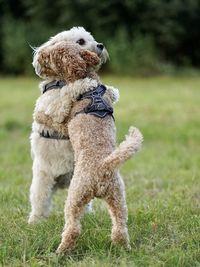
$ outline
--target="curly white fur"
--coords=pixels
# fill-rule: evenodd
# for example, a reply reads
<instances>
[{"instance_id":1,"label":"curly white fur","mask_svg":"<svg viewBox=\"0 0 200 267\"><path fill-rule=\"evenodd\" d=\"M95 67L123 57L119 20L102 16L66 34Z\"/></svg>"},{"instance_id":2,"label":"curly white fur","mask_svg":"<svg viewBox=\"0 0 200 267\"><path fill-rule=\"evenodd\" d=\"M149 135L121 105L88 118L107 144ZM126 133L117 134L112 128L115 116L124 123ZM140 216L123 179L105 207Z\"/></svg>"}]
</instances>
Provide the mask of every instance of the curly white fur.
<instances>
[{"instance_id":1,"label":"curly white fur","mask_svg":"<svg viewBox=\"0 0 200 267\"><path fill-rule=\"evenodd\" d=\"M29 223L35 222L49 215L52 194L55 190L60 179L61 181L61 187L63 181L69 184L72 176L74 165L74 156L70 141L68 140L59 140L47 139L40 136L41 131L52 133L53 129L39 123L34 120L32 125L31 144L31 153L33 160L33 178L30 190L30 199L32 209L29 218ZM72 103L78 95L87 91L92 87L96 87L97 83L96 80L91 80L87 79L77 81L73 84L69 84L65 86L60 90L52 90L40 96L37 100L33 117L34 118L36 113L43 110L47 116L48 115L56 122L61 123L64 119L70 110ZM41 50L46 47L49 47L60 41L65 41L73 43L77 43L80 39L84 39L84 43L81 47L86 50L97 53L101 59L101 63L105 63L108 57L107 49L99 50L98 45L99 44L93 37L93 36L82 27L74 27L68 31L64 31L52 37L45 43L39 47L34 48L33 66L35 69L37 75L40 76L40 71L41 67L38 61L38 55ZM108 86L108 90L112 101L116 102L119 97L118 90ZM40 84L41 93L43 91L43 87L53 79L49 78Z\"/></svg>"},{"instance_id":2,"label":"curly white fur","mask_svg":"<svg viewBox=\"0 0 200 267\"><path fill-rule=\"evenodd\" d=\"M33 179L30 191L30 197L32 209L29 219L29 223L32 223L49 216L52 193L56 189L57 182L65 176L65 182L69 184L73 173L74 163L74 154L69 140L61 140L47 139L40 136L41 131L52 133L53 129L41 124L34 120L32 125L31 144L31 152L33 160ZM90 90L92 88L97 86L97 81L87 78L69 84L58 90L51 90L40 96L37 100L33 117L38 112L44 111L48 115L55 121L61 123L70 111L72 103L76 100L79 95ZM113 102L117 102L119 95L118 89L107 86L107 90L110 95L110 97ZM41 82L40 87L41 91L46 82Z\"/></svg>"}]
</instances>

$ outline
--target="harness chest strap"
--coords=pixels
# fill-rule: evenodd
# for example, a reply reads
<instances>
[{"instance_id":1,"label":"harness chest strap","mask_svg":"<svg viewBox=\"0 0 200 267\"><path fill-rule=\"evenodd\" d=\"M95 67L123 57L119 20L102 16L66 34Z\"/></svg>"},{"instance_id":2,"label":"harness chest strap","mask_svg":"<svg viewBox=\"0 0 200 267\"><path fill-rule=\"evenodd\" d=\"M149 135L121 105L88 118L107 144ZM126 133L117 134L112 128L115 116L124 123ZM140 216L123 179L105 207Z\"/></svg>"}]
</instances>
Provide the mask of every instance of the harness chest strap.
<instances>
[{"instance_id":1,"label":"harness chest strap","mask_svg":"<svg viewBox=\"0 0 200 267\"><path fill-rule=\"evenodd\" d=\"M102 118L106 117L107 115L111 115L113 118L114 120L113 113L113 109L107 102L103 97L106 91L106 87L104 85L100 84L96 87L96 88L79 96L78 101L85 99L89 99L91 100L91 104L90 102L87 107L86 107L81 111L76 113L76 115L81 114L79 113L84 113L93 115L97 117Z\"/></svg>"}]
</instances>

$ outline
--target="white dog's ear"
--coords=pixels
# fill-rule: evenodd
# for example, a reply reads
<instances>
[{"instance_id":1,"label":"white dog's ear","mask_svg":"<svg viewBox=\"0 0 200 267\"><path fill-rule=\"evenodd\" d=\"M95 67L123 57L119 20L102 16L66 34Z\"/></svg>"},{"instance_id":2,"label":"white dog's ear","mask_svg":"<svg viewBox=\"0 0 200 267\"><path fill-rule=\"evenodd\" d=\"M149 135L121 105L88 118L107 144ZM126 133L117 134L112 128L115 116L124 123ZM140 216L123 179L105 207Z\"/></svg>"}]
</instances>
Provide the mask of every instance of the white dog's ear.
<instances>
[{"instance_id":1,"label":"white dog's ear","mask_svg":"<svg viewBox=\"0 0 200 267\"><path fill-rule=\"evenodd\" d=\"M101 56L101 60L102 64L106 63L106 61L110 59L109 56L107 49L106 50L105 46L103 52Z\"/></svg>"},{"instance_id":2,"label":"white dog's ear","mask_svg":"<svg viewBox=\"0 0 200 267\"><path fill-rule=\"evenodd\" d=\"M35 51L32 64L35 70L35 72L38 76L42 78L41 73L41 68L42 70L40 63L38 61L38 53L36 49Z\"/></svg>"}]
</instances>

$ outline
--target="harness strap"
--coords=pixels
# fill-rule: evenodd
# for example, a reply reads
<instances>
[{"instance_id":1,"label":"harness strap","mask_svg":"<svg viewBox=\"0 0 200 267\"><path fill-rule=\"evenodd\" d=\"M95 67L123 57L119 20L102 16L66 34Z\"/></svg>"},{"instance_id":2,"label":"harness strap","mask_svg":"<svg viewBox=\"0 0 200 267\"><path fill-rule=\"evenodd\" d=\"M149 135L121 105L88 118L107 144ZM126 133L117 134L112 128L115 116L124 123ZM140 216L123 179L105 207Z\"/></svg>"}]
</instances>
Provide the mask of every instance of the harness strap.
<instances>
[{"instance_id":1,"label":"harness strap","mask_svg":"<svg viewBox=\"0 0 200 267\"><path fill-rule=\"evenodd\" d=\"M52 81L46 84L43 89L43 94L48 91L54 89L60 89L67 84L66 83L64 80L55 80L53 81ZM56 131L55 131L50 134L49 131L44 131L44 130L40 133L40 137L47 138L47 139L64 140L68 140L69 138Z\"/></svg>"}]
</instances>

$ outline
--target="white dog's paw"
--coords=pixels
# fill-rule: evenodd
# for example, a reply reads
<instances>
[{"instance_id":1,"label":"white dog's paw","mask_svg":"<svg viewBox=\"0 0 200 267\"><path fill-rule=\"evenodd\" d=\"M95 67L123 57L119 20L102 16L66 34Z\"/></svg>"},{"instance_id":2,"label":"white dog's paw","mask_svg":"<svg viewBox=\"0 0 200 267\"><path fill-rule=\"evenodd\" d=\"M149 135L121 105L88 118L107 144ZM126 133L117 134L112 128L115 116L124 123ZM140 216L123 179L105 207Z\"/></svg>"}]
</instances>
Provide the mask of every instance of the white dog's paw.
<instances>
[{"instance_id":1,"label":"white dog's paw","mask_svg":"<svg viewBox=\"0 0 200 267\"><path fill-rule=\"evenodd\" d=\"M32 214L29 216L28 223L29 224L33 224L38 223L47 219L48 218L44 216L40 216Z\"/></svg>"}]
</instances>

